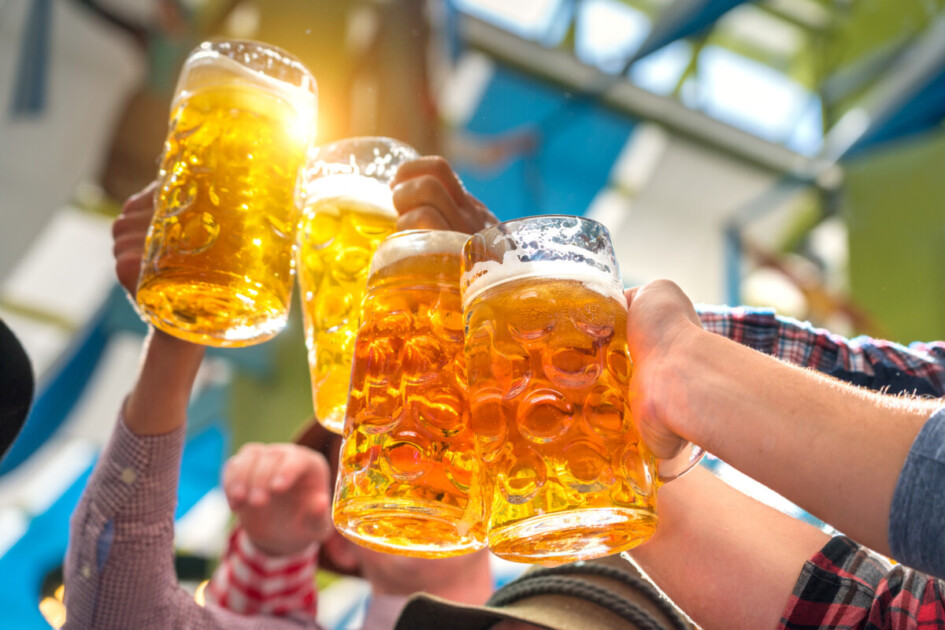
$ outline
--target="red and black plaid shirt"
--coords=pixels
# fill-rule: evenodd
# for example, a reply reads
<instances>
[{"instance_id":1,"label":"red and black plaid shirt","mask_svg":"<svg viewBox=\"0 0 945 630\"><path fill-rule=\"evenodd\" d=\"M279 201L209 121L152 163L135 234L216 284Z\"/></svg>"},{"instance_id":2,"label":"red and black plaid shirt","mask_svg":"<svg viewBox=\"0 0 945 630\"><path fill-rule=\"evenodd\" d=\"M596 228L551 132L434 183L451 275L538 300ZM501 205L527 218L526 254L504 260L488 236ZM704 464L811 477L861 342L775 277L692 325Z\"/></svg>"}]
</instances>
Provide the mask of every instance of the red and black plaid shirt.
<instances>
[{"instance_id":1,"label":"red and black plaid shirt","mask_svg":"<svg viewBox=\"0 0 945 630\"><path fill-rule=\"evenodd\" d=\"M845 537L839 536L834 538L816 555L806 563L779 624L779 630L807 630L817 628L835 628L865 630L900 630L945 628L945 582L901 565L894 565L885 558Z\"/></svg>"}]
</instances>

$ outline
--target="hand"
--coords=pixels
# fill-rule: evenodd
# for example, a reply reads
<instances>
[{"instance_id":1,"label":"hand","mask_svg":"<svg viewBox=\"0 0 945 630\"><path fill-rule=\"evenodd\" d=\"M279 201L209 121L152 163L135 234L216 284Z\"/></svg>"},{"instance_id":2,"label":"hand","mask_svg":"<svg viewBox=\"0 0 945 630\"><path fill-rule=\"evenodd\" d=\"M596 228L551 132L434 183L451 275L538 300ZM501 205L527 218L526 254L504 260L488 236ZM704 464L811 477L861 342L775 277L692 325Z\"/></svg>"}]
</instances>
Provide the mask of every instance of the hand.
<instances>
[{"instance_id":1,"label":"hand","mask_svg":"<svg viewBox=\"0 0 945 630\"><path fill-rule=\"evenodd\" d=\"M466 191L458 177L444 158L437 156L428 156L402 164L391 183L394 205L399 215L397 226L398 230L413 229L436 229L451 230L470 234L497 223L497 219L488 208Z\"/></svg>"},{"instance_id":2,"label":"hand","mask_svg":"<svg viewBox=\"0 0 945 630\"><path fill-rule=\"evenodd\" d=\"M672 414L667 412L667 406L674 401L665 393L677 373L673 362L686 359L679 354L690 332L702 330L701 323L690 300L675 283L665 280L660 280L626 291L628 306L627 332L629 351L634 363L629 387L631 411L641 433L641 437L656 457L669 460L687 441L672 428Z\"/></svg>"},{"instance_id":3,"label":"hand","mask_svg":"<svg viewBox=\"0 0 945 630\"><path fill-rule=\"evenodd\" d=\"M325 458L319 453L308 448L293 444L268 444L248 443L227 461L223 475L223 485L229 504L255 547L270 555L279 556L300 552L311 544L324 542L334 530L330 517L329 468Z\"/></svg>"},{"instance_id":4,"label":"hand","mask_svg":"<svg viewBox=\"0 0 945 630\"><path fill-rule=\"evenodd\" d=\"M145 241L155 208L154 197L157 187L157 182L152 182L146 188L132 196L124 203L121 214L115 219L112 229L116 274L120 283L131 296L135 295L144 249Z\"/></svg>"}]
</instances>

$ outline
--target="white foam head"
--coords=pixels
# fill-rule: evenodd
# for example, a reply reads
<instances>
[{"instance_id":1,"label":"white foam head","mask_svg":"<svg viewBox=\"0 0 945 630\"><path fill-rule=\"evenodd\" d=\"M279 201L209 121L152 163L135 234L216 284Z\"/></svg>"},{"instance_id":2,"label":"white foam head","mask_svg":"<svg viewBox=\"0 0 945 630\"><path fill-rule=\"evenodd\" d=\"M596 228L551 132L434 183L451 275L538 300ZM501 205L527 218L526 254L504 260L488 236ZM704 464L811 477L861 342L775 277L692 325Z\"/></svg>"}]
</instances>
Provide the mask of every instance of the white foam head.
<instances>
[{"instance_id":1,"label":"white foam head","mask_svg":"<svg viewBox=\"0 0 945 630\"><path fill-rule=\"evenodd\" d=\"M524 278L565 279L577 280L593 290L626 304L617 265L606 228L595 222L577 217L548 216L528 218L512 221L482 230L470 240L465 253L465 267L461 282L464 308L478 295L488 288L503 283ZM471 260L475 252L489 252L482 260Z\"/></svg>"},{"instance_id":2,"label":"white foam head","mask_svg":"<svg viewBox=\"0 0 945 630\"><path fill-rule=\"evenodd\" d=\"M235 42L234 45L251 44L255 47L238 55L236 50L220 49L228 42L205 42L190 55L178 80L175 100L182 99L197 91L218 85L233 84L253 85L277 96L293 107L299 115L314 122L317 112L317 87L313 77L298 60L277 49L253 42ZM296 75L293 82L266 73L263 69L265 65L281 67L286 73ZM242 63L240 57L246 58ZM235 60L230 54L236 55Z\"/></svg>"},{"instance_id":3,"label":"white foam head","mask_svg":"<svg viewBox=\"0 0 945 630\"><path fill-rule=\"evenodd\" d=\"M380 243L373 257L371 264L370 274L374 274L382 269L399 261L413 256L429 254L451 254L460 257L465 242L470 238L468 234L458 232L442 230L408 230L393 234Z\"/></svg>"},{"instance_id":4,"label":"white foam head","mask_svg":"<svg viewBox=\"0 0 945 630\"><path fill-rule=\"evenodd\" d=\"M307 212L311 210L322 212L336 211L338 205L346 205L345 200L350 200L352 205L356 205L361 212L394 218L398 215L393 205L392 192L386 183L367 177L348 174L340 174L310 179L304 183L303 195ZM337 204L333 205L318 203L327 200L334 200Z\"/></svg>"}]
</instances>

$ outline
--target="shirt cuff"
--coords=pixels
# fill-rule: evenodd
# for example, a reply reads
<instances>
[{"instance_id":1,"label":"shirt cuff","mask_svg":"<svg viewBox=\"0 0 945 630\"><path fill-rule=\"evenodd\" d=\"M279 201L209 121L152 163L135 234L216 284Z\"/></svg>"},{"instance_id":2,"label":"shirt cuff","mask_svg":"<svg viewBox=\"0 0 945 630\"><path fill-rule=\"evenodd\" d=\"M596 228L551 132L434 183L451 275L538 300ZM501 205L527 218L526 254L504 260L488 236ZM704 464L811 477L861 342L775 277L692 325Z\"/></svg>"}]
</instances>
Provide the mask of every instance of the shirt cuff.
<instances>
[{"instance_id":1,"label":"shirt cuff","mask_svg":"<svg viewBox=\"0 0 945 630\"><path fill-rule=\"evenodd\" d=\"M93 474L100 490L95 497L96 506L106 518L114 517L144 519L172 514L176 506L178 479L185 435L185 426L164 435L146 436L136 434L127 427L123 413L119 417L110 439L100 457L101 462Z\"/></svg>"},{"instance_id":2,"label":"shirt cuff","mask_svg":"<svg viewBox=\"0 0 945 630\"><path fill-rule=\"evenodd\" d=\"M285 615L300 611L315 615L317 605L314 578L317 565L318 544L313 544L298 553L284 556L271 556L256 548L242 528L237 527L231 535L226 553L207 587L207 599L222 607L241 614L262 614Z\"/></svg>"},{"instance_id":3,"label":"shirt cuff","mask_svg":"<svg viewBox=\"0 0 945 630\"><path fill-rule=\"evenodd\" d=\"M898 479L890 508L889 531L889 545L894 558L903 564L941 578L945 576L945 545L941 545L945 537L945 497L942 490L945 486L945 407L932 415L922 428L914 441Z\"/></svg>"}]
</instances>

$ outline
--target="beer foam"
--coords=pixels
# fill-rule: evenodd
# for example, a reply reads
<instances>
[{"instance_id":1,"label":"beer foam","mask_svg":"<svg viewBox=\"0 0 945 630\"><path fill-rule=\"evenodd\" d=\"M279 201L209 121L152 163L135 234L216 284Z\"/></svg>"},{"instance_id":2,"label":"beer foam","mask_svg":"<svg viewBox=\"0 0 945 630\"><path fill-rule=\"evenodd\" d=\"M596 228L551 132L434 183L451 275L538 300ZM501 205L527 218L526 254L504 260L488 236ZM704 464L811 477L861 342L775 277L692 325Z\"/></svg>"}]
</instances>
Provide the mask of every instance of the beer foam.
<instances>
[{"instance_id":1,"label":"beer foam","mask_svg":"<svg viewBox=\"0 0 945 630\"><path fill-rule=\"evenodd\" d=\"M312 90L272 77L212 50L206 50L194 54L189 60L187 68L179 77L177 93L172 108L193 94L213 87L235 83L240 83L258 86L282 99L292 106L300 116L310 117L313 121L317 110L317 97L313 91L315 87L313 81Z\"/></svg>"},{"instance_id":2,"label":"beer foam","mask_svg":"<svg viewBox=\"0 0 945 630\"><path fill-rule=\"evenodd\" d=\"M370 273L374 273L399 261L413 256L431 254L445 254L461 256L463 246L470 236L464 233L444 230L407 230L400 232L396 232L381 242L373 256Z\"/></svg>"},{"instance_id":3,"label":"beer foam","mask_svg":"<svg viewBox=\"0 0 945 630\"><path fill-rule=\"evenodd\" d=\"M309 179L304 185L304 193L305 205L307 209L323 200L332 199L337 200L343 204L344 200L349 200L364 213L393 218L397 218L397 213L393 205L392 192L388 185L373 178L352 174L340 174Z\"/></svg>"},{"instance_id":4,"label":"beer foam","mask_svg":"<svg viewBox=\"0 0 945 630\"><path fill-rule=\"evenodd\" d=\"M530 278L545 280L572 280L581 282L584 286L606 297L614 299L626 307L626 300L621 284L608 277L602 277L601 272L584 263L571 260L544 260L524 261L520 260L518 251L505 251L502 261L488 261L477 263L469 270L464 272L461 281L463 306L464 310L479 294L490 288L513 281ZM577 252L587 254L586 249L572 248Z\"/></svg>"}]
</instances>

